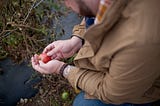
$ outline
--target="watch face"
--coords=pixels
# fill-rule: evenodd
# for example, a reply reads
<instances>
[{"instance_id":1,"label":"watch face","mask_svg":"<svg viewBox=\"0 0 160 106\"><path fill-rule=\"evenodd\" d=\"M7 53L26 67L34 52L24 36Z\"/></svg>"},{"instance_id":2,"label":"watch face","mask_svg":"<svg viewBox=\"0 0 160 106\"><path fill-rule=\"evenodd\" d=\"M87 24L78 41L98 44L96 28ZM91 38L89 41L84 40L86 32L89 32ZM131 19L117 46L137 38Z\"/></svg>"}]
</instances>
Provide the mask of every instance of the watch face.
<instances>
[{"instance_id":1,"label":"watch face","mask_svg":"<svg viewBox=\"0 0 160 106\"><path fill-rule=\"evenodd\" d=\"M67 76L70 70L70 66L67 66L64 70L63 75L66 76Z\"/></svg>"},{"instance_id":2,"label":"watch face","mask_svg":"<svg viewBox=\"0 0 160 106\"><path fill-rule=\"evenodd\" d=\"M63 72L63 76L66 77L67 77L70 71L73 71L72 67L73 68L75 67L73 66L68 65L64 70Z\"/></svg>"}]
</instances>

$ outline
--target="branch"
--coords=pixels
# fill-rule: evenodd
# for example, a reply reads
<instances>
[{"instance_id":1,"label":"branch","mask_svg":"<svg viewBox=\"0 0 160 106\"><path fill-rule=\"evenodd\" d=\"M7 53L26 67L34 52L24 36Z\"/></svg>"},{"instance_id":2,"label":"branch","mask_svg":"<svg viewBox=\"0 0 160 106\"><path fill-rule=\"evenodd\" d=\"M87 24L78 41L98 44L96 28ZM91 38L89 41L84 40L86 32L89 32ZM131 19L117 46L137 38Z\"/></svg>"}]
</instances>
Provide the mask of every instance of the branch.
<instances>
[{"instance_id":1,"label":"branch","mask_svg":"<svg viewBox=\"0 0 160 106\"><path fill-rule=\"evenodd\" d=\"M24 23L25 23L29 16L33 8L35 8L45 0L43 0L39 1L36 5L36 1L33 3L31 7L28 11L28 13L23 22Z\"/></svg>"},{"instance_id":2,"label":"branch","mask_svg":"<svg viewBox=\"0 0 160 106\"><path fill-rule=\"evenodd\" d=\"M36 31L40 29L34 28L32 27L27 25L21 24L17 24L13 22L9 22L6 24L10 24L12 26L18 27L22 27L29 28L33 30L37 30Z\"/></svg>"}]
</instances>

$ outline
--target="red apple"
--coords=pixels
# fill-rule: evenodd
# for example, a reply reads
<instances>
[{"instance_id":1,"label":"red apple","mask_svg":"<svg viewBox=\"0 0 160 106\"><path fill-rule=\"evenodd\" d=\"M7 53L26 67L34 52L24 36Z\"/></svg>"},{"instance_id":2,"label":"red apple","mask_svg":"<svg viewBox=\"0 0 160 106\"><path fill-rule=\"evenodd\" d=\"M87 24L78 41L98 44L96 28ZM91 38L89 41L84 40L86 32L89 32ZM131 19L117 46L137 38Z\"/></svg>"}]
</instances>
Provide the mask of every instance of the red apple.
<instances>
[{"instance_id":1,"label":"red apple","mask_svg":"<svg viewBox=\"0 0 160 106\"><path fill-rule=\"evenodd\" d=\"M39 55L39 60L44 61L42 62L46 63L51 60L51 57L49 55L48 57L46 53L43 53Z\"/></svg>"}]
</instances>

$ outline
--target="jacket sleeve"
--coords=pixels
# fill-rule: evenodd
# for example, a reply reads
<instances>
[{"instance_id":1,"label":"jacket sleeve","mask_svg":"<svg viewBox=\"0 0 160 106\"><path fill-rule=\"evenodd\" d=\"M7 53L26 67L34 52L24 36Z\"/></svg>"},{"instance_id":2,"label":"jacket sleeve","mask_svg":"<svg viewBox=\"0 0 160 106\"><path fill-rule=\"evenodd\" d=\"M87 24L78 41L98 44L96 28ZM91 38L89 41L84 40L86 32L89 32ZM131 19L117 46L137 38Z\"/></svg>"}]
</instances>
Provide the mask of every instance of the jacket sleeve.
<instances>
[{"instance_id":1,"label":"jacket sleeve","mask_svg":"<svg viewBox=\"0 0 160 106\"><path fill-rule=\"evenodd\" d=\"M133 102L133 99L138 98L144 96L145 92L150 88L155 80L159 75L160 66L158 65L160 62L160 51L156 51L160 49L160 47L151 46L145 47L147 46L143 47L138 47L126 49L118 53L112 58L111 63L106 72L89 70L87 69L74 68L69 74L67 78L73 87L82 89L83 90L88 94L108 103L121 104L119 103Z\"/></svg>"},{"instance_id":2,"label":"jacket sleeve","mask_svg":"<svg viewBox=\"0 0 160 106\"><path fill-rule=\"evenodd\" d=\"M78 36L83 39L83 37L86 31L85 23L84 18L81 23L77 25L74 26L72 31L72 35L74 35Z\"/></svg>"}]
</instances>

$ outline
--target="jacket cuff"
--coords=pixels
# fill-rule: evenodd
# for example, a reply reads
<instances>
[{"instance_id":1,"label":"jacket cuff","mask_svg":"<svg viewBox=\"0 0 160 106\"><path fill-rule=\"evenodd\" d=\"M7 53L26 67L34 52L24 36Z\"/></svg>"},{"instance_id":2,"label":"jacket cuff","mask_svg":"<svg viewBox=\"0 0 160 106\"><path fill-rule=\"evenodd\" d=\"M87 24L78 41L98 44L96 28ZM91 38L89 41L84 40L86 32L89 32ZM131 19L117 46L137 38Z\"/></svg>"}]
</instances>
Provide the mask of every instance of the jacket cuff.
<instances>
[{"instance_id":1,"label":"jacket cuff","mask_svg":"<svg viewBox=\"0 0 160 106\"><path fill-rule=\"evenodd\" d=\"M78 87L78 82L79 78L82 74L83 73L78 70L80 69L76 67L72 67L74 68L71 68L67 76L66 77L71 85L75 90L76 93L79 93L81 89Z\"/></svg>"},{"instance_id":2,"label":"jacket cuff","mask_svg":"<svg viewBox=\"0 0 160 106\"><path fill-rule=\"evenodd\" d=\"M75 25L72 31L72 35L74 35L78 36L83 39L84 35L86 31L86 29L85 25L83 25L77 24L79 25Z\"/></svg>"}]
</instances>

